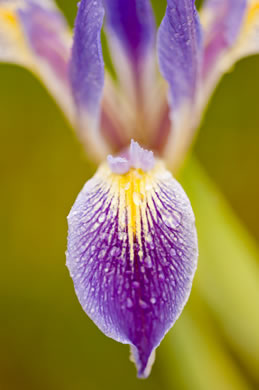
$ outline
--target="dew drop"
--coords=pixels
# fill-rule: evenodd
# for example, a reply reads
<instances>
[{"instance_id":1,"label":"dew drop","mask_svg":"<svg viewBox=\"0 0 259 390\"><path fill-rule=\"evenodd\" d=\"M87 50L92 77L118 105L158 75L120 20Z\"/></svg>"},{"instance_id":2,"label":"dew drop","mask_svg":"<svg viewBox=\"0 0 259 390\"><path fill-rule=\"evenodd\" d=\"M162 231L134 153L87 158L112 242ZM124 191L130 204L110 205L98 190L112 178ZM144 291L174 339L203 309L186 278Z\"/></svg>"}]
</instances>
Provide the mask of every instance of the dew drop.
<instances>
[{"instance_id":1,"label":"dew drop","mask_svg":"<svg viewBox=\"0 0 259 390\"><path fill-rule=\"evenodd\" d=\"M128 297L126 303L127 308L132 308L133 307L133 303L131 298Z\"/></svg>"},{"instance_id":2,"label":"dew drop","mask_svg":"<svg viewBox=\"0 0 259 390\"><path fill-rule=\"evenodd\" d=\"M150 256L146 256L144 260L145 264L146 264L147 268L152 268L152 260Z\"/></svg>"},{"instance_id":3,"label":"dew drop","mask_svg":"<svg viewBox=\"0 0 259 390\"><path fill-rule=\"evenodd\" d=\"M120 249L119 248L114 246L114 247L111 248L110 254L112 257L116 257L119 256L120 253Z\"/></svg>"},{"instance_id":4,"label":"dew drop","mask_svg":"<svg viewBox=\"0 0 259 390\"><path fill-rule=\"evenodd\" d=\"M148 308L148 304L146 302L141 299L140 298L139 303L141 308L143 309L147 309Z\"/></svg>"},{"instance_id":5,"label":"dew drop","mask_svg":"<svg viewBox=\"0 0 259 390\"><path fill-rule=\"evenodd\" d=\"M176 251L173 247L170 251L170 255L172 256L176 256Z\"/></svg>"},{"instance_id":6,"label":"dew drop","mask_svg":"<svg viewBox=\"0 0 259 390\"><path fill-rule=\"evenodd\" d=\"M141 194L134 192L133 195L133 201L136 206L140 206L142 201L141 196Z\"/></svg>"},{"instance_id":7,"label":"dew drop","mask_svg":"<svg viewBox=\"0 0 259 390\"><path fill-rule=\"evenodd\" d=\"M135 288L139 288L140 287L140 283L136 281L133 281L132 286Z\"/></svg>"},{"instance_id":8,"label":"dew drop","mask_svg":"<svg viewBox=\"0 0 259 390\"><path fill-rule=\"evenodd\" d=\"M103 223L104 222L106 217L104 213L100 215L98 219L99 223Z\"/></svg>"}]
</instances>

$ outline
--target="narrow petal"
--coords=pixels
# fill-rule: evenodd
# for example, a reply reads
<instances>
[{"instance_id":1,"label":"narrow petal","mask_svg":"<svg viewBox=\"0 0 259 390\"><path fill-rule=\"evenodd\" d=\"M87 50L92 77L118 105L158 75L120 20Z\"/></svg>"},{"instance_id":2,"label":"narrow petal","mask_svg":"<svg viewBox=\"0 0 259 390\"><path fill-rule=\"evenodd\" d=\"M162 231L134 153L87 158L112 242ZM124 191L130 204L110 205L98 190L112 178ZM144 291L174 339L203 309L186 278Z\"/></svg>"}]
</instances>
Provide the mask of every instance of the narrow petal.
<instances>
[{"instance_id":1,"label":"narrow petal","mask_svg":"<svg viewBox=\"0 0 259 390\"><path fill-rule=\"evenodd\" d=\"M92 179L86 183L79 195L68 217L69 231L68 238L67 263L79 301L87 314L106 335L122 343L130 344L132 348L132 356L136 364L139 378L148 376L153 362L155 349L180 315L189 296L197 262L197 240L194 217L189 200L180 185L165 168L161 161L156 161L154 168L147 172L132 168L123 175L114 173L107 163L103 164ZM121 159L112 168L124 167L125 159ZM150 160L150 156L145 155L145 159Z\"/></svg>"},{"instance_id":2,"label":"narrow petal","mask_svg":"<svg viewBox=\"0 0 259 390\"><path fill-rule=\"evenodd\" d=\"M182 140L185 136L186 125L185 121L191 116L194 109L199 85L200 77L202 54L202 40L201 27L198 15L195 7L194 0L168 0L166 12L165 16L159 29L158 38L158 53L161 73L167 81L170 87L169 100L172 112L171 116L172 124L172 129L164 155L170 164L172 159L176 159L178 154L182 152Z\"/></svg>"},{"instance_id":3,"label":"narrow petal","mask_svg":"<svg viewBox=\"0 0 259 390\"><path fill-rule=\"evenodd\" d=\"M71 121L73 120L74 107L70 90L68 78L68 61L70 53L71 36L69 29L65 20L52 1L32 0L33 1L16 0L3 0L0 4L0 61L17 63L28 68L41 79L55 98Z\"/></svg>"},{"instance_id":4,"label":"narrow petal","mask_svg":"<svg viewBox=\"0 0 259 390\"><path fill-rule=\"evenodd\" d=\"M130 99L132 104L136 104L136 112L139 106L143 110L143 106L149 98L150 90L154 85L155 57L155 37L156 29L154 17L151 5L149 0L103 0L106 12L106 29L111 50L113 61L124 91Z\"/></svg>"},{"instance_id":5,"label":"narrow petal","mask_svg":"<svg viewBox=\"0 0 259 390\"><path fill-rule=\"evenodd\" d=\"M194 0L168 0L166 14L159 29L158 38L158 52L161 71L164 77L168 81L170 88L170 96L173 109L176 109L188 100L192 100L196 95L199 77L202 48L201 41L201 28L197 12L194 4Z\"/></svg>"},{"instance_id":6,"label":"narrow petal","mask_svg":"<svg viewBox=\"0 0 259 390\"><path fill-rule=\"evenodd\" d=\"M75 101L78 109L82 140L89 144L90 148L93 147L94 152L100 157L107 155L106 145L105 145L99 129L101 101L102 100L104 84L104 66L100 36L104 15L104 10L102 0L82 0L79 5L78 13L75 25L74 38L70 68L70 77Z\"/></svg>"}]
</instances>

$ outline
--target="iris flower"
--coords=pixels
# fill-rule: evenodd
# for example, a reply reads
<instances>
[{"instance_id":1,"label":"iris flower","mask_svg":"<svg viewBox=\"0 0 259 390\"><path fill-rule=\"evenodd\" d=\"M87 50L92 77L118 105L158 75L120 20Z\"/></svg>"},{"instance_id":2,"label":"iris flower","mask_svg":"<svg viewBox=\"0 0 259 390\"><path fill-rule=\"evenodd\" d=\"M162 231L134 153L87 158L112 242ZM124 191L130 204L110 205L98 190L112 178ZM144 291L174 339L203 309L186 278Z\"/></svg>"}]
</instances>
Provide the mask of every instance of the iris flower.
<instances>
[{"instance_id":1,"label":"iris flower","mask_svg":"<svg viewBox=\"0 0 259 390\"><path fill-rule=\"evenodd\" d=\"M157 32L151 6L148 0L82 0L79 5L73 36L62 14L51 0L0 0L0 60L19 64L28 68L43 81L73 126L87 153L100 165L95 175L87 182L77 198L68 217L69 232L68 237L67 263L78 298L85 312L106 335L130 346L139 377L148 377L153 362L155 349L180 315L188 299L197 264L198 249L194 215L188 198L181 186L172 175L181 164L193 140L204 110L212 93L221 77L239 58L259 52L259 0L206 0L199 16L193 0L168 0L165 15ZM105 71L100 37L105 15L104 27L116 76L112 76Z\"/></svg>"}]
</instances>

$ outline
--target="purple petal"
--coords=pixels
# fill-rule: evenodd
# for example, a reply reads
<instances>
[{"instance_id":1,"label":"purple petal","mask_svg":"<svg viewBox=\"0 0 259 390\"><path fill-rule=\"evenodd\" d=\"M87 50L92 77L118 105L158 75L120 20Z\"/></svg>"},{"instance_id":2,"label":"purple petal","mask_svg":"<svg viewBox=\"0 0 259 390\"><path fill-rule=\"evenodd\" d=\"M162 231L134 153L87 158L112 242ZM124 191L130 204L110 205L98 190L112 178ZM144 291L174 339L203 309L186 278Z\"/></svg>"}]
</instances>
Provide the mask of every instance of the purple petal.
<instances>
[{"instance_id":1,"label":"purple petal","mask_svg":"<svg viewBox=\"0 0 259 390\"><path fill-rule=\"evenodd\" d=\"M203 66L203 75L205 78L214 66L217 60L224 52L234 44L239 34L246 11L247 0L207 0L204 5L203 11L205 26L205 48Z\"/></svg>"},{"instance_id":2,"label":"purple petal","mask_svg":"<svg viewBox=\"0 0 259 390\"><path fill-rule=\"evenodd\" d=\"M202 50L201 28L197 12L195 7L194 0L168 0L166 13L159 29L158 38L158 51L161 73L168 82L170 87L170 98L173 109L177 108L187 100L192 100L195 96L199 79Z\"/></svg>"},{"instance_id":3,"label":"purple petal","mask_svg":"<svg viewBox=\"0 0 259 390\"><path fill-rule=\"evenodd\" d=\"M68 238L67 263L79 301L87 314L106 335L118 341L132 345L132 354L136 364L139 377L147 377L150 371L155 349L179 316L189 296L197 262L197 240L194 217L189 200L180 185L164 167L163 163L158 161L153 169L146 173L132 169L125 175L114 174L106 163L101 166L93 178L84 185L68 217L69 231Z\"/></svg>"},{"instance_id":4,"label":"purple petal","mask_svg":"<svg viewBox=\"0 0 259 390\"><path fill-rule=\"evenodd\" d=\"M72 56L70 66L70 77L74 98L78 109L79 121L79 125L81 129L81 140L88 145L88 150L92 149L92 153L102 157L107 154L107 148L99 128L101 104L104 86L104 66L100 36L104 15L104 9L102 4L102 0L82 0L79 4L79 8L76 20L74 32L74 41L72 51Z\"/></svg>"},{"instance_id":5,"label":"purple petal","mask_svg":"<svg viewBox=\"0 0 259 390\"><path fill-rule=\"evenodd\" d=\"M154 44L155 32L155 24L152 9L149 0L112 0L114 1L106 0L102 0L105 6L107 18L107 25L108 31L111 36L111 38L117 40L123 49L132 61L135 67L138 67L143 58Z\"/></svg>"},{"instance_id":6,"label":"purple petal","mask_svg":"<svg viewBox=\"0 0 259 390\"><path fill-rule=\"evenodd\" d=\"M74 95L77 105L91 114L95 116L99 115L100 105L104 84L104 64L103 60L100 35L103 22L104 12L101 0L82 0L80 3L74 31L74 42L72 52L72 57L70 67L70 76Z\"/></svg>"},{"instance_id":7,"label":"purple petal","mask_svg":"<svg viewBox=\"0 0 259 390\"><path fill-rule=\"evenodd\" d=\"M129 99L131 100L131 104L136 104L136 109L143 109L144 101L149 98L151 86L154 87L155 67L155 37L156 29L154 17L151 5L149 0L103 0L106 12L106 29L110 46L113 61L122 86Z\"/></svg>"}]
</instances>

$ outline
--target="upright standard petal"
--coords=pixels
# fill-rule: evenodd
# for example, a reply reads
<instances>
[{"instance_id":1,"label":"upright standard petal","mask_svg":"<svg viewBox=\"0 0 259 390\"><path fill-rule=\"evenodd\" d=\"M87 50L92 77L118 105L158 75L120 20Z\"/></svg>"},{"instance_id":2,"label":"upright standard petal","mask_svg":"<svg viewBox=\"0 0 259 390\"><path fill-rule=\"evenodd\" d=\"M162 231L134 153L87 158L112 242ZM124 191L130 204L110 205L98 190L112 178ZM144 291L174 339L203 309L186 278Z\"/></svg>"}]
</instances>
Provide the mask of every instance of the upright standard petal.
<instances>
[{"instance_id":1,"label":"upright standard petal","mask_svg":"<svg viewBox=\"0 0 259 390\"><path fill-rule=\"evenodd\" d=\"M70 52L71 36L65 20L54 4L51 0L33 0L29 1L21 0L4 0L0 2L0 61L17 63L28 68L42 80L69 117L72 122L73 120L74 107L69 85L67 68Z\"/></svg>"},{"instance_id":2,"label":"upright standard petal","mask_svg":"<svg viewBox=\"0 0 259 390\"><path fill-rule=\"evenodd\" d=\"M182 141L185 137L184 130L189 136L190 117L195 107L195 103L197 95L200 77L202 53L202 37L201 28L197 12L195 7L194 0L168 0L166 12L165 16L159 29L158 38L158 53L161 73L168 82L170 87L169 100L172 112L171 116L172 122L172 128L171 135L165 151L165 155L170 164L172 159L176 160L178 155L182 153Z\"/></svg>"},{"instance_id":3,"label":"upright standard petal","mask_svg":"<svg viewBox=\"0 0 259 390\"><path fill-rule=\"evenodd\" d=\"M69 230L67 256L67 263L79 301L87 314L106 335L120 342L131 345L132 355L137 367L139 378L148 376L153 362L155 349L179 316L189 296L197 262L197 240L194 217L189 200L180 185L165 168L163 163L154 159L150 152L141 150L136 143L132 143L129 156L122 158L109 158L109 165L104 163L91 180L87 182L78 197L68 217Z\"/></svg>"},{"instance_id":4,"label":"upright standard petal","mask_svg":"<svg viewBox=\"0 0 259 390\"><path fill-rule=\"evenodd\" d=\"M112 58L120 80L125 92L131 99L131 104L135 104L136 109L144 105L145 101L150 99L150 91L154 84L155 56L154 52L156 27L153 12L149 0L103 0L106 12L106 29L112 54Z\"/></svg>"},{"instance_id":5,"label":"upright standard petal","mask_svg":"<svg viewBox=\"0 0 259 390\"><path fill-rule=\"evenodd\" d=\"M72 51L72 56L70 66L70 78L72 86L74 98L78 109L79 119L79 126L81 129L81 137L83 142L86 142L97 158L103 158L107 153L106 146L100 132L100 113L104 84L104 66L100 36L104 17L104 10L102 0L82 0L80 3L74 31L74 41Z\"/></svg>"}]
</instances>

